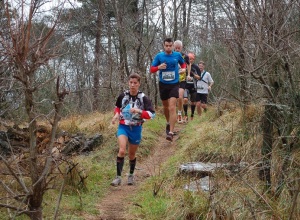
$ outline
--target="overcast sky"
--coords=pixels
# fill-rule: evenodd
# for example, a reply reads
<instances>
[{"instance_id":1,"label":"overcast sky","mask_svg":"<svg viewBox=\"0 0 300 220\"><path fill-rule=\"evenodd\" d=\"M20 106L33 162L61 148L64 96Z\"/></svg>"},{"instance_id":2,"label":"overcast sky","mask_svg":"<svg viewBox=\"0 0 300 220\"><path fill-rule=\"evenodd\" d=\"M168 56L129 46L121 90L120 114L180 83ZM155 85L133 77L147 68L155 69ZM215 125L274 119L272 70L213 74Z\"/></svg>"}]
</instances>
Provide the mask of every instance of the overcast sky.
<instances>
[{"instance_id":1,"label":"overcast sky","mask_svg":"<svg viewBox=\"0 0 300 220\"><path fill-rule=\"evenodd\" d=\"M54 7L59 7L63 6L64 8L68 8L77 7L81 5L77 0L41 0L40 2L42 6L41 9L41 10L46 11ZM24 0L8 0L9 3L14 7L18 9L21 9L22 2L24 2ZM31 2L31 0L25 0L25 5L29 6ZM26 6L25 9L26 11Z\"/></svg>"},{"instance_id":2,"label":"overcast sky","mask_svg":"<svg viewBox=\"0 0 300 220\"><path fill-rule=\"evenodd\" d=\"M80 3L76 0L48 0L46 4L42 7L49 8L56 7L62 5L63 3L64 7L64 8L77 7L82 4Z\"/></svg>"}]
</instances>

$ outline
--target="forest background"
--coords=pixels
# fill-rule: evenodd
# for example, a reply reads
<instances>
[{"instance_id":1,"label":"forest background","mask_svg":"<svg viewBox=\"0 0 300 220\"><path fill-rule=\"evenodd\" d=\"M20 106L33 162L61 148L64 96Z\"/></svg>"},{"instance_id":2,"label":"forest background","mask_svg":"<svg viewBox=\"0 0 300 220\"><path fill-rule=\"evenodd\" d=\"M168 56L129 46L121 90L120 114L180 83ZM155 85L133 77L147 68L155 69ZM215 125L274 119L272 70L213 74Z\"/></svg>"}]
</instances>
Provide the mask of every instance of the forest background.
<instances>
[{"instance_id":1,"label":"forest background","mask_svg":"<svg viewBox=\"0 0 300 220\"><path fill-rule=\"evenodd\" d=\"M30 152L29 169L30 186L13 169L9 163L4 163L25 193L17 196L5 181L0 181L4 188L13 198L28 205L24 211L33 219L39 219L42 215L41 207L43 195L47 188L48 179L53 169L53 159L50 151L41 164L37 149L36 138L37 122L41 119L49 121L52 127L49 145L53 146L59 120L63 117L76 114L85 114L97 111L107 112L112 110L116 98L127 86L127 78L131 72L138 72L142 77L142 89L158 108L160 104L158 94L157 77L149 72L150 64L157 52L161 51L163 39L168 36L183 41L185 52L195 52L197 62L203 59L206 63L206 69L212 74L215 84L209 100L217 106L224 102L234 102L238 104L246 117L249 106L254 104L262 107L259 129L256 131L262 134L260 179L265 182L265 190L278 199L286 186L293 201L297 201L300 186L298 172L291 172L292 163L291 156L294 150L299 148L299 125L300 93L299 89L300 9L300 0L273 1L239 0L210 1L206 0L139 0L87 0L74 2L68 1L68 7L64 7L65 1L57 1L56 7L42 7L51 1L9 1L5 0L0 2L0 88L0 112L1 120L11 120L16 124L22 124L25 119L28 123L28 140ZM274 149L280 149L276 172L273 171L272 162ZM3 208L13 208L8 205L2 204ZM252 126L245 120L245 125ZM2 126L8 126L2 121ZM244 131L247 136L247 127ZM3 163L5 158L1 156Z\"/></svg>"}]
</instances>

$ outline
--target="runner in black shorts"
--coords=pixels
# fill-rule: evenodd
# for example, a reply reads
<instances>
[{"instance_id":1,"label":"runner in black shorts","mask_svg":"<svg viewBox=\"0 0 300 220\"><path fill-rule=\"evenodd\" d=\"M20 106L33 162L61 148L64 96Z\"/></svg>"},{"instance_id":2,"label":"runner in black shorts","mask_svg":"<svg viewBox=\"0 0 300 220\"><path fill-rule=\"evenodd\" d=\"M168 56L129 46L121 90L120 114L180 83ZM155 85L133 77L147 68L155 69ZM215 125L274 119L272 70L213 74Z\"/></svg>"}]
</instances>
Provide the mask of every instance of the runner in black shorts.
<instances>
[{"instance_id":1,"label":"runner in black shorts","mask_svg":"<svg viewBox=\"0 0 300 220\"><path fill-rule=\"evenodd\" d=\"M179 96L179 83L173 84L165 84L161 82L159 82L159 88L160 96L161 100L167 100L172 97L178 98Z\"/></svg>"},{"instance_id":2,"label":"runner in black shorts","mask_svg":"<svg viewBox=\"0 0 300 220\"><path fill-rule=\"evenodd\" d=\"M180 40L176 40L174 43L174 50L181 53L182 56L185 61L187 68L188 69L180 69L179 72L179 97L177 100L177 106L178 110L177 121L178 123L182 123L183 121L182 115L183 105L184 92L186 85L186 80L187 76L190 71L190 65L189 58L186 53L185 55L182 51L183 45L181 41Z\"/></svg>"},{"instance_id":3,"label":"runner in black shorts","mask_svg":"<svg viewBox=\"0 0 300 220\"><path fill-rule=\"evenodd\" d=\"M202 108L205 112L207 109L207 100L208 94L211 90L212 86L214 83L210 73L205 70L205 63L202 61L200 61L198 65L201 72L201 74L200 75L196 77L196 91L197 89L196 106L198 115L201 116L202 112Z\"/></svg>"},{"instance_id":4,"label":"runner in black shorts","mask_svg":"<svg viewBox=\"0 0 300 220\"><path fill-rule=\"evenodd\" d=\"M195 81L194 76L199 74L201 73L199 68L195 63L194 65L195 55L192 53L190 53L188 54L191 66L190 75L187 76L186 86L184 94L184 102L183 106L184 112L184 122L188 122L188 116L187 112L188 108L188 102L190 98L191 111L191 114L190 119L193 120L195 110L196 106L196 95L197 95L195 87Z\"/></svg>"},{"instance_id":5,"label":"runner in black shorts","mask_svg":"<svg viewBox=\"0 0 300 220\"><path fill-rule=\"evenodd\" d=\"M172 141L173 139L175 123L176 123L176 102L179 95L179 64L181 69L185 69L186 67L185 61L182 57L181 53L174 51L174 47L172 38L166 38L163 43L164 47L164 52L159 52L155 57L151 65L150 70L151 73L155 73L159 70L159 81L160 97L162 101L164 113L167 122L166 129L167 136L166 137L167 140Z\"/></svg>"}]
</instances>

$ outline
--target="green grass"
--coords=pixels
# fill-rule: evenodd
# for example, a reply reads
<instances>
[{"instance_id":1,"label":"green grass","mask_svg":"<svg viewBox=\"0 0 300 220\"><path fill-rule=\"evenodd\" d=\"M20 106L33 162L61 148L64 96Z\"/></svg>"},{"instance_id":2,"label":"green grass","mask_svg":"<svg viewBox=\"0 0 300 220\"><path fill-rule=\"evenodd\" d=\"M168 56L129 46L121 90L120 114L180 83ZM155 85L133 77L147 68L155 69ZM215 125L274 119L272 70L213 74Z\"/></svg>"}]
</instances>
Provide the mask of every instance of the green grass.
<instances>
[{"instance_id":1,"label":"green grass","mask_svg":"<svg viewBox=\"0 0 300 220\"><path fill-rule=\"evenodd\" d=\"M261 135L256 131L258 126L250 119L251 125L242 123L240 119L241 113L239 109L232 111L225 111L223 115L218 117L215 110L212 108L200 117L195 116L194 120L183 126L176 143L177 148L174 155L161 165L159 174L150 178L143 182L137 193L131 197L131 201L134 205L129 208L130 214L138 219L163 219L167 220L198 219L212 219L213 215L230 219L253 219L253 211L256 219L288 219L290 208L293 202L286 187L281 197L276 200L270 196L262 194L263 184L257 177L258 169L255 165L260 161L260 155ZM115 175L115 159L118 149L115 135L116 127L102 130L107 127L109 117L103 116L104 121L99 128L98 124L93 125L93 132L99 132L104 134L104 143L88 155L74 157L73 159L79 166L87 177L84 188L78 188L67 184L61 202L59 219L85 219L85 216L97 216L99 212L96 206L104 197L108 189L110 181ZM184 185L196 179L192 177L179 175L178 170L181 164L195 161L232 163L243 161L250 164L242 172L234 175L221 170L215 173L212 181L214 189L210 194L204 191L194 192L184 190ZM142 159L150 154L157 142L158 136L164 135L165 119L161 114L157 114L156 118L145 123L143 127L143 138L137 156ZM46 194L44 202L44 219L52 219L57 199L58 190L51 190ZM295 180L299 174L299 155L292 158L294 162L289 180L291 185L297 185ZM87 127L81 128L74 117L71 124L76 124L76 130L88 130L88 124L85 120ZM299 215L299 197L295 212ZM258 118L254 110L250 118ZM26 219L24 216L17 219ZM274 164L280 162L275 160Z\"/></svg>"},{"instance_id":2,"label":"green grass","mask_svg":"<svg viewBox=\"0 0 300 220\"><path fill-rule=\"evenodd\" d=\"M145 122L143 126L142 140L140 144L139 148L137 152L137 157L142 158L142 157L146 157L150 154L152 149L154 148L157 143L157 138L159 134L160 136L161 130L161 128L164 126L165 122L162 118L161 116L157 116L154 120L150 120Z\"/></svg>"},{"instance_id":3,"label":"green grass","mask_svg":"<svg viewBox=\"0 0 300 220\"><path fill-rule=\"evenodd\" d=\"M168 207L167 205L168 197L167 199L165 195L160 195L160 194L156 196L153 195L153 191L149 190L152 186L154 180L149 180L149 183L145 185L141 191L139 192L137 196L132 199L133 204L135 204L135 206L131 208L131 212L134 217L135 215L137 219L148 219L152 220L158 219L162 219Z\"/></svg>"},{"instance_id":4,"label":"green grass","mask_svg":"<svg viewBox=\"0 0 300 220\"><path fill-rule=\"evenodd\" d=\"M149 179L143 186L133 200L140 208L131 208L130 212L135 215L139 219L181 219L206 219L213 218L212 215L221 216L229 218L236 216L241 219L247 219L252 218L251 209L265 207L265 210L272 209L265 212L257 213L258 219L270 219L270 216L284 216L284 213L279 214L278 207L269 199L261 201L258 198L262 188L262 183L257 178L257 171L250 166L242 174L242 176L228 176L228 174L221 171L216 173L213 179L214 186L216 191L211 195L206 192L192 192L182 189L186 183L195 180L191 177L186 177L178 176L178 169L181 164L194 161L227 163L228 162L239 162L240 160L255 164L257 161L257 149L252 147L259 143L259 136L245 137L243 135L244 128L239 119L240 114L237 112L227 112L219 119L212 110L204 114L200 118L196 116L194 120L188 123L180 133L180 138L176 141L177 147L174 155L163 165L159 176ZM156 196L153 195L153 188L162 181L164 181L163 185ZM285 209L285 205L281 204L281 208Z\"/></svg>"},{"instance_id":5,"label":"green grass","mask_svg":"<svg viewBox=\"0 0 300 220\"><path fill-rule=\"evenodd\" d=\"M189 216L197 216L197 219L201 219L202 214L200 210L207 210L205 199L204 200L187 192L182 190L185 182L184 180L178 177L178 171L180 164L190 161L191 157L190 153L191 151L191 146L198 145L199 139L197 135L199 132L195 127L200 121L206 119L200 119L195 117L194 121L190 122L183 128L179 134L179 139L176 141L177 145L176 153L163 164L161 168L161 173L157 176L150 179L145 183L133 200L133 202L138 204L140 208L133 208L130 210L132 214L136 216L140 219L184 219ZM161 184L163 182L162 186L155 197L153 192L156 186ZM165 122L163 119L162 128ZM204 208L199 209L200 205ZM199 146L195 146L198 150ZM189 203L189 206L185 206Z\"/></svg>"},{"instance_id":6,"label":"green grass","mask_svg":"<svg viewBox=\"0 0 300 220\"><path fill-rule=\"evenodd\" d=\"M115 174L114 163L106 160L100 161L94 158L99 155L91 155L86 157L82 156L76 159L79 164L87 177L85 180L85 188L79 188L75 186L70 185L66 185L64 193L62 197L60 208L60 215L62 219L70 219L69 217L80 216L87 212L90 215L95 215L100 214L95 204L99 203L106 193L109 186L108 184ZM53 205L56 204L57 197L58 191L48 191L48 192L45 198L45 214L47 219L47 213L49 218L53 217L54 209ZM80 220L80 217L76 218Z\"/></svg>"},{"instance_id":7,"label":"green grass","mask_svg":"<svg viewBox=\"0 0 300 220\"><path fill-rule=\"evenodd\" d=\"M86 214L96 216L99 212L95 204L99 203L108 191L110 180L116 175L115 164L115 159L118 151L117 140L116 135L115 137L116 128L111 130L105 134L105 141L101 146L87 156L79 156L75 158L76 162L82 167L86 175L88 176L85 182L86 184L86 189L82 189L80 190L67 186L61 202L60 213L60 219L84 219L84 217L80 217ZM152 120L146 121L143 126L143 138L137 154L138 157L146 157L151 151L151 150L155 145L157 140L157 136L161 128L160 123L164 123L162 119L158 117L156 121ZM50 214L49 217L53 214L53 209L49 208L45 212ZM48 197L48 200L54 198Z\"/></svg>"}]
</instances>

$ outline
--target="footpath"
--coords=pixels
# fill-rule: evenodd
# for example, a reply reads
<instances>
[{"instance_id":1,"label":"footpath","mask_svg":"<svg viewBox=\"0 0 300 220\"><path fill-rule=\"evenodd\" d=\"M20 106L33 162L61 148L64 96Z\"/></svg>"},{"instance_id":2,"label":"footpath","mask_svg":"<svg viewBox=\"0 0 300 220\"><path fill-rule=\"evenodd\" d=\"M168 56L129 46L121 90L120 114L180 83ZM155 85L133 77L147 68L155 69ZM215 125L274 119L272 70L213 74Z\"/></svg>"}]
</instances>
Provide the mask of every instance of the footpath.
<instances>
[{"instance_id":1,"label":"footpath","mask_svg":"<svg viewBox=\"0 0 300 220\"><path fill-rule=\"evenodd\" d=\"M153 153L142 161L137 161L135 173L135 184L131 186L127 185L127 177L123 174L122 185L117 187L111 186L109 189L109 191L100 204L96 205L100 212L100 215L92 218L86 218L89 220L124 220L135 219L131 215L130 217L127 210L133 206L139 208L138 204L133 204L131 201L132 196L138 191L140 185L148 178L152 176L158 175L160 170L161 165L170 157L174 154L176 147L176 141L178 138L180 131L184 125L180 124L176 124L176 128L175 128L177 135L174 136L173 142L167 142L165 132L159 138L156 145L153 149Z\"/></svg>"}]
</instances>

